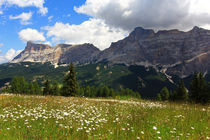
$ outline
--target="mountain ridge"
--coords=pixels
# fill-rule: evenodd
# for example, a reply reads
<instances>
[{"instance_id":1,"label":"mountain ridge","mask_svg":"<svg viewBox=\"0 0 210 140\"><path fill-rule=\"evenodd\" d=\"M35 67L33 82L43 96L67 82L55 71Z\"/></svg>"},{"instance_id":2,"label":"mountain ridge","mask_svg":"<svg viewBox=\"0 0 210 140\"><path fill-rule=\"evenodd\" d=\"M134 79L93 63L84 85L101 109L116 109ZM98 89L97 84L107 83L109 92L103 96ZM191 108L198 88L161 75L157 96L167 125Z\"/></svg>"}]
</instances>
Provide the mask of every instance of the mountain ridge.
<instances>
[{"instance_id":1,"label":"mountain ridge","mask_svg":"<svg viewBox=\"0 0 210 140\"><path fill-rule=\"evenodd\" d=\"M110 47L102 51L101 51L91 44L73 45L64 44L60 44L55 47L50 47L49 45L39 44L28 42L25 50L12 61L13 63L20 62L41 62L62 63L66 63L73 62L77 64L96 63L104 62L112 64L138 65L148 67L148 66L153 67L158 71L163 72L168 75L177 75L181 77L185 77L190 75L195 72L203 72L210 71L210 62L208 62L210 55L210 30L206 30L202 28L195 26L193 29L186 32L175 29L169 30L161 30L156 32L151 29L145 29L141 27L137 27L125 38L116 42L113 42ZM35 47L40 46L37 48Z\"/></svg>"}]
</instances>

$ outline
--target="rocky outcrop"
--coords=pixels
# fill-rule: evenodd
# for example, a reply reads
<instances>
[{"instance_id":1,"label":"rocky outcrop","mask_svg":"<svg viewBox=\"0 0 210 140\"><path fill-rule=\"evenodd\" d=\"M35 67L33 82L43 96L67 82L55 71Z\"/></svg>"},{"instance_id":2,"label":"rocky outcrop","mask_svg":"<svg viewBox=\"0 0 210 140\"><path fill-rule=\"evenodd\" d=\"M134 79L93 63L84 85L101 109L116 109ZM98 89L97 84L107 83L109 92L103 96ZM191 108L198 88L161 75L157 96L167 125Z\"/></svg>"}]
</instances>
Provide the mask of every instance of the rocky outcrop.
<instances>
[{"instance_id":1,"label":"rocky outcrop","mask_svg":"<svg viewBox=\"0 0 210 140\"><path fill-rule=\"evenodd\" d=\"M137 65L152 66L158 69L166 71L166 73L171 74L182 76L186 76L196 71L203 72L210 70L210 62L208 61L210 58L210 31L197 27L195 27L191 30L187 32L183 32L178 30L167 30L159 31L155 33L152 29L145 29L138 27L127 37L124 39L114 43L107 49L100 53L95 60L97 62L101 62L103 61L115 64L123 63L124 64L130 65L134 64Z\"/></svg>"},{"instance_id":2,"label":"rocky outcrop","mask_svg":"<svg viewBox=\"0 0 210 140\"><path fill-rule=\"evenodd\" d=\"M92 44L72 45L64 44L60 44L54 47L52 47L48 45L40 43L27 42L27 45L24 51L23 51L11 61L12 63L23 62L43 62L41 63L50 62L55 64L58 63L67 64L71 62L79 64L82 64L91 62L92 58L100 52L100 50L93 45Z\"/></svg>"}]
</instances>

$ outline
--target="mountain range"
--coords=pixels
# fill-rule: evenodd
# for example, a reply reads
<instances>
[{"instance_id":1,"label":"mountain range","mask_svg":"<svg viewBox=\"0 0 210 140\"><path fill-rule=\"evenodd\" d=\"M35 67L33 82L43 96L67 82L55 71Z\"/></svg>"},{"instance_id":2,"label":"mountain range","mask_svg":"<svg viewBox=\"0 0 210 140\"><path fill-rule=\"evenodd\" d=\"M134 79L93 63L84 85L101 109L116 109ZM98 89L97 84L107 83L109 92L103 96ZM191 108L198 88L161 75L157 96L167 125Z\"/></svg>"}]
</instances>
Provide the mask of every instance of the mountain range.
<instances>
[{"instance_id":1,"label":"mountain range","mask_svg":"<svg viewBox=\"0 0 210 140\"><path fill-rule=\"evenodd\" d=\"M116 64L124 64L128 66L134 65L148 67L152 67L158 71L164 73L166 76L171 77L168 75L176 75L180 77L186 77L196 72L201 72L205 73L210 71L210 61L208 61L210 58L210 31L196 26L191 30L186 32L180 31L176 29L170 30L163 30L155 32L154 30L150 29L145 29L141 27L136 28L125 38L119 41L112 43L110 47L102 51L101 52L98 48L91 44L72 45L66 44L60 44L54 47L45 44L39 43L27 42L26 48L16 57L11 61L12 63L27 62L50 62L54 64L67 64L73 62L76 64L105 63L107 63L111 65Z\"/></svg>"}]
</instances>

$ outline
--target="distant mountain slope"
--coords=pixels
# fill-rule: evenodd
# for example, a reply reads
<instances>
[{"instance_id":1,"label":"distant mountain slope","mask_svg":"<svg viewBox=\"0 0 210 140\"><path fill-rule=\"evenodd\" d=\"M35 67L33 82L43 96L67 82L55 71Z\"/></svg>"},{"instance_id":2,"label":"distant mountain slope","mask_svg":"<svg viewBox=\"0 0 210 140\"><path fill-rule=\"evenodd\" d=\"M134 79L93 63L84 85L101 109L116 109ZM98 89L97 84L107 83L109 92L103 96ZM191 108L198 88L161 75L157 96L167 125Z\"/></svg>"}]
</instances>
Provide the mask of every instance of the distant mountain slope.
<instances>
[{"instance_id":1,"label":"distant mountain slope","mask_svg":"<svg viewBox=\"0 0 210 140\"><path fill-rule=\"evenodd\" d=\"M184 32L176 30L169 30L159 31L156 33L150 29L144 29L140 27L131 32L129 36L124 39L114 43L107 49L100 53L95 60L97 62L108 62L114 64L140 65L148 66L152 66L157 68L161 68L164 71L169 74L182 76L187 76L191 74L196 71L201 72L205 72L210 70L210 61L208 61L210 58L210 31L197 27L195 27L191 30L187 32Z\"/></svg>"},{"instance_id":2,"label":"distant mountain slope","mask_svg":"<svg viewBox=\"0 0 210 140\"><path fill-rule=\"evenodd\" d=\"M93 57L99 53L101 51L93 45L92 44L72 45L64 44L60 44L54 47L52 47L48 45L39 43L27 42L27 45L24 51L23 51L16 57L11 61L12 63L25 62L39 62L46 63L44 62L58 63L62 63L67 64L71 62L73 62L79 64L89 63Z\"/></svg>"},{"instance_id":3,"label":"distant mountain slope","mask_svg":"<svg viewBox=\"0 0 210 140\"><path fill-rule=\"evenodd\" d=\"M128 88L132 89L141 93L143 97L155 97L162 87L166 86L170 88L174 88L174 84L170 83L168 79L166 78L164 74L156 72L153 68L147 68L140 66L130 66L128 67L124 65L111 65L100 63L98 64L92 64L80 66L76 66L77 78L81 86L93 85L96 86L102 86L106 85L113 88L118 90L122 88ZM49 63L41 64L43 63L34 63L25 62L21 63L12 63L4 64L0 65L0 87L11 80L16 75L20 76L24 76L29 82L35 80L42 84L44 80L48 79L57 81L61 83L65 74L67 71L67 66L62 66L55 68Z\"/></svg>"}]
</instances>

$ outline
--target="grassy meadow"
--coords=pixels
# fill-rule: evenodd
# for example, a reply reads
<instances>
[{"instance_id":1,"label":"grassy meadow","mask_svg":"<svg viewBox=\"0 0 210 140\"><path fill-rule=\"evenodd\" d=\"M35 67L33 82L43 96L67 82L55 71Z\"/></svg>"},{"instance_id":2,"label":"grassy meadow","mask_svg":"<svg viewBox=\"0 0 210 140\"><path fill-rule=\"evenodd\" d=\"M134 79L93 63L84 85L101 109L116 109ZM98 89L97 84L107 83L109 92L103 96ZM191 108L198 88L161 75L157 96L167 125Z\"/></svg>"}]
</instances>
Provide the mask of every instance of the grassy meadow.
<instances>
[{"instance_id":1,"label":"grassy meadow","mask_svg":"<svg viewBox=\"0 0 210 140\"><path fill-rule=\"evenodd\" d=\"M39 96L7 95L3 93L0 97L0 140L9 139L32 139L39 140L46 139L67 140L72 139L76 140L83 139L81 140L94 139L115 139L124 140L122 139L137 140L139 139L144 140L158 139L169 140L206 140L210 139L210 106L195 105L182 103L155 102L140 100L124 100L102 99L67 97Z\"/></svg>"}]
</instances>

